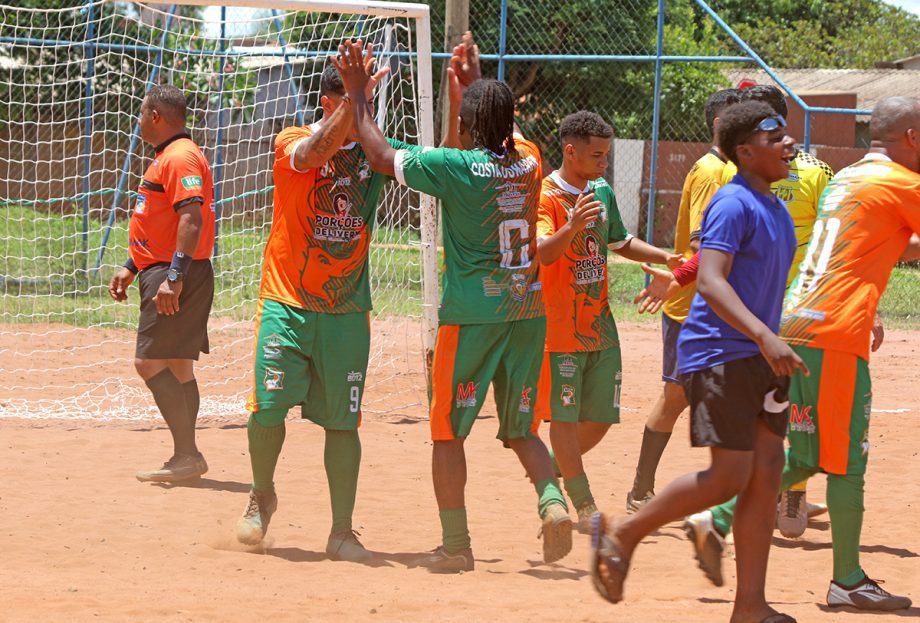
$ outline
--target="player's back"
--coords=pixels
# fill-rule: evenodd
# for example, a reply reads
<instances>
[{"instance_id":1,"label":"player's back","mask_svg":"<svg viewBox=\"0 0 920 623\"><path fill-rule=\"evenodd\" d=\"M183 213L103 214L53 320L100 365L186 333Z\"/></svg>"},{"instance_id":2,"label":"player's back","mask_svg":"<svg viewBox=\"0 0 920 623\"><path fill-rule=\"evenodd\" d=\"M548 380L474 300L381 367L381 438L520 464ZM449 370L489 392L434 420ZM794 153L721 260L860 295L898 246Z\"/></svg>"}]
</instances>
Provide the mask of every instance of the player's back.
<instances>
[{"instance_id":1,"label":"player's back","mask_svg":"<svg viewBox=\"0 0 920 623\"><path fill-rule=\"evenodd\" d=\"M886 287L892 269L906 248L912 232L920 231L920 175L892 161L882 154L870 153L859 162L840 171L830 182L820 199L817 220L798 276L790 289L785 302L782 336L792 344L852 353L868 360L869 337L878 302Z\"/></svg>"},{"instance_id":2,"label":"player's back","mask_svg":"<svg viewBox=\"0 0 920 623\"><path fill-rule=\"evenodd\" d=\"M467 150L446 148L405 150L397 159L396 178L411 187L440 198L442 202L446 272L439 318L443 324L471 324L507 322L543 316L544 310L536 256L536 227L541 185L541 162L538 147L516 134L514 150L502 155L481 149Z\"/></svg>"}]
</instances>

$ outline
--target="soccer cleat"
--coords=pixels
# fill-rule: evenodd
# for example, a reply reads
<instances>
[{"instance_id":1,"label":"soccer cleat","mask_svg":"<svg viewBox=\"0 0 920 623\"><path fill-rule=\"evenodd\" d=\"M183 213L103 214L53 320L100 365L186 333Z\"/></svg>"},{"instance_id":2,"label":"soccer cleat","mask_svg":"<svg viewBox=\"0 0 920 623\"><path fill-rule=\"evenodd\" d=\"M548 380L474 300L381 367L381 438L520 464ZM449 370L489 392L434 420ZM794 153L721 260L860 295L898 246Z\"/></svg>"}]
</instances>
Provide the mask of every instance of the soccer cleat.
<instances>
[{"instance_id":1,"label":"soccer cleat","mask_svg":"<svg viewBox=\"0 0 920 623\"><path fill-rule=\"evenodd\" d=\"M549 563L555 562L563 558L572 550L572 531L573 525L566 506L556 503L549 505L544 513L541 534L543 542L543 554L544 562Z\"/></svg>"},{"instance_id":2,"label":"soccer cleat","mask_svg":"<svg viewBox=\"0 0 920 623\"><path fill-rule=\"evenodd\" d=\"M278 502L277 496L274 492L270 493L261 493L251 490L247 506L243 515L237 523L237 538L239 542L248 545L257 545L261 543L267 531L273 513L277 510Z\"/></svg>"},{"instance_id":3,"label":"soccer cleat","mask_svg":"<svg viewBox=\"0 0 920 623\"><path fill-rule=\"evenodd\" d=\"M330 534L326 548L326 552L332 560L355 562L366 562L373 558L373 554L364 547L357 538L358 533L353 530L345 530Z\"/></svg>"},{"instance_id":4,"label":"soccer cleat","mask_svg":"<svg viewBox=\"0 0 920 623\"><path fill-rule=\"evenodd\" d=\"M151 482L172 483L179 482L199 477L208 471L208 466L202 455L174 455L158 470L136 472L136 479L141 482Z\"/></svg>"},{"instance_id":5,"label":"soccer cleat","mask_svg":"<svg viewBox=\"0 0 920 623\"><path fill-rule=\"evenodd\" d=\"M579 533L585 534L589 534L591 529L591 520L593 515L598 512L597 506L592 502L577 509L577 513L578 521L575 527Z\"/></svg>"},{"instance_id":6,"label":"soccer cleat","mask_svg":"<svg viewBox=\"0 0 920 623\"><path fill-rule=\"evenodd\" d=\"M440 546L430 552L418 558L409 565L411 567L422 567L427 568L429 572L436 573L460 573L474 570L474 560L471 548L466 548L455 553L450 553L442 546Z\"/></svg>"},{"instance_id":7,"label":"soccer cleat","mask_svg":"<svg viewBox=\"0 0 920 623\"><path fill-rule=\"evenodd\" d=\"M782 493L777 512L777 526L784 537L789 538L797 538L801 536L807 527L808 517L806 510L806 492L802 490L787 490Z\"/></svg>"},{"instance_id":8,"label":"soccer cleat","mask_svg":"<svg viewBox=\"0 0 920 623\"><path fill-rule=\"evenodd\" d=\"M809 519L815 517L819 516L827 512L827 508L826 504L806 502L806 514Z\"/></svg>"},{"instance_id":9,"label":"soccer cleat","mask_svg":"<svg viewBox=\"0 0 920 623\"><path fill-rule=\"evenodd\" d=\"M643 506L654 498L654 491L647 492L645 496L640 498L635 496L632 490L627 494L626 509L626 514L632 514L638 511Z\"/></svg>"},{"instance_id":10,"label":"soccer cleat","mask_svg":"<svg viewBox=\"0 0 920 623\"><path fill-rule=\"evenodd\" d=\"M684 522L683 529L694 546L695 554L699 566L706 576L715 586L723 586L722 565L722 554L725 547L725 540L714 528L712 511L706 510L689 516Z\"/></svg>"},{"instance_id":11,"label":"soccer cleat","mask_svg":"<svg viewBox=\"0 0 920 623\"><path fill-rule=\"evenodd\" d=\"M863 581L851 588L846 588L834 581L831 581L827 597L827 606L836 607L848 606L863 610L890 611L909 608L912 602L908 597L893 595L880 587L878 581L865 577Z\"/></svg>"}]
</instances>

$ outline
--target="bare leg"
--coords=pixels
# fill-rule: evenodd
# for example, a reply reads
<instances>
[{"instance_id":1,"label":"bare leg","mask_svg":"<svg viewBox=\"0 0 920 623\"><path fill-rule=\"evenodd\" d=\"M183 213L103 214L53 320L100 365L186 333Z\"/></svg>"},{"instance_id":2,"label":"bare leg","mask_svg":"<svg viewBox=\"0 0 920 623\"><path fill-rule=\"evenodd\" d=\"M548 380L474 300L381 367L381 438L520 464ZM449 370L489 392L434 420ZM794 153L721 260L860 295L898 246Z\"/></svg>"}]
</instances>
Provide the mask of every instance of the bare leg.
<instances>
[{"instance_id":1,"label":"bare leg","mask_svg":"<svg viewBox=\"0 0 920 623\"><path fill-rule=\"evenodd\" d=\"M582 456L598 445L605 436L611 425L607 423L603 423L586 421L579 423L577 433L578 443Z\"/></svg>"},{"instance_id":2,"label":"bare leg","mask_svg":"<svg viewBox=\"0 0 920 623\"><path fill-rule=\"evenodd\" d=\"M679 385L672 383L664 383L663 391L648 417L646 424L651 430L659 432L672 432L678 418L688 405L683 388Z\"/></svg>"},{"instance_id":3,"label":"bare leg","mask_svg":"<svg viewBox=\"0 0 920 623\"><path fill-rule=\"evenodd\" d=\"M547 479L555 479L555 476L551 459L545 445L538 436L523 438L509 439L508 444L518 457L532 482L537 483Z\"/></svg>"},{"instance_id":4,"label":"bare leg","mask_svg":"<svg viewBox=\"0 0 920 623\"><path fill-rule=\"evenodd\" d=\"M735 604L731 619L732 623L758 622L776 612L766 603L765 586L768 559L775 519L775 508L784 461L783 439L770 431L762 420L758 420L754 454L754 464L750 479L738 497L734 523L737 578L737 588Z\"/></svg>"}]
</instances>

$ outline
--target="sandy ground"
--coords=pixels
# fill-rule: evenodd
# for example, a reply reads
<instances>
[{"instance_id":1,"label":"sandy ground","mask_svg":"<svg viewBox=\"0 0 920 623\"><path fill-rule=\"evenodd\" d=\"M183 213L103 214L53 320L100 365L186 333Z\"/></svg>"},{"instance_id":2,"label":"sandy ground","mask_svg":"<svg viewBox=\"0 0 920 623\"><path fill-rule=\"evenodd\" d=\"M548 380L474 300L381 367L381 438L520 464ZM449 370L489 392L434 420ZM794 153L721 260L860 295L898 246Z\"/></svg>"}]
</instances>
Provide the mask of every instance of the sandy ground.
<instances>
[{"instance_id":1,"label":"sandy ground","mask_svg":"<svg viewBox=\"0 0 920 623\"><path fill-rule=\"evenodd\" d=\"M534 493L513 455L494 439L497 423L490 403L466 444L470 478L466 494L477 570L457 576L436 576L405 565L412 556L438 545L440 532L430 478L428 429L423 407L394 404L366 415L361 432L365 451L355 521L364 543L378 554L372 566L329 561L323 552L330 522L322 455L322 431L307 422L292 419L277 476L280 504L264 548L249 552L234 542L233 527L245 504L249 478L244 417L203 417L199 436L212 470L195 485L171 487L137 483L134 470L158 466L170 453L169 434L159 421L28 420L0 417L0 621L251 621L255 619L330 621L726 621L733 600L734 568L726 558L726 588L713 588L696 568L689 545L676 523L661 529L637 550L623 603L612 607L594 593L587 573L588 537L576 534L574 552L555 565L542 564ZM920 599L920 559L918 449L920 398L915 387L920 334L892 331L872 364L875 396L862 554L863 566L890 589ZM621 325L625 367L623 420L585 460L601 508L620 513L634 470L645 415L659 389L660 354L657 325ZM814 522L801 540L773 539L767 597L802 621L855 621L861 613L829 610L823 605L831 570L830 529L826 520ZM682 418L659 471L659 487L681 473L706 465L707 452L689 449L686 421ZM415 387L409 394L418 395L422 378L416 371L395 371L386 384ZM810 498L824 500L823 477L812 480ZM111 373L88 367L81 376ZM897 615L877 615L872 621L893 620ZM920 617L920 607L899 614Z\"/></svg>"}]
</instances>

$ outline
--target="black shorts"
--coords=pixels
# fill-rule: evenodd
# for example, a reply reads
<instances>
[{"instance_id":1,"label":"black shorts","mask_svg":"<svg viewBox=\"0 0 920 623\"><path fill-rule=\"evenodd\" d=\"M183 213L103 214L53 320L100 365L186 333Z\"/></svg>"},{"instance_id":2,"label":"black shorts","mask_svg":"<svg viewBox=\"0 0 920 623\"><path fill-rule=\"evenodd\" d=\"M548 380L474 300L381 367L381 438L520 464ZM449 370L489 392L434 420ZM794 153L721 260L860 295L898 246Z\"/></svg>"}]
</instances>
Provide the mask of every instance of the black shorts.
<instances>
[{"instance_id":1,"label":"black shorts","mask_svg":"<svg viewBox=\"0 0 920 623\"><path fill-rule=\"evenodd\" d=\"M677 343L679 334L682 324L663 313L662 314L662 341L663 345L662 358L662 380L667 383L680 384L678 373Z\"/></svg>"},{"instance_id":2,"label":"black shorts","mask_svg":"<svg viewBox=\"0 0 920 623\"><path fill-rule=\"evenodd\" d=\"M212 304L214 291L214 276L210 260L194 260L184 280L179 299L179 312L171 316L158 314L153 298L166 277L169 263L158 263L143 269L138 275L138 283L141 299L135 357L141 359L198 359L201 352L209 353L207 324Z\"/></svg>"},{"instance_id":3,"label":"black shorts","mask_svg":"<svg viewBox=\"0 0 920 623\"><path fill-rule=\"evenodd\" d=\"M756 434L757 418L763 419L770 431L781 437L785 437L788 420L788 408L778 412L769 412L764 409L764 397L775 389L781 389L784 397L788 391L789 377L776 377L762 355L753 356L682 375L681 379L691 410L691 442L694 447L714 447L726 449L748 451L753 450Z\"/></svg>"}]
</instances>

